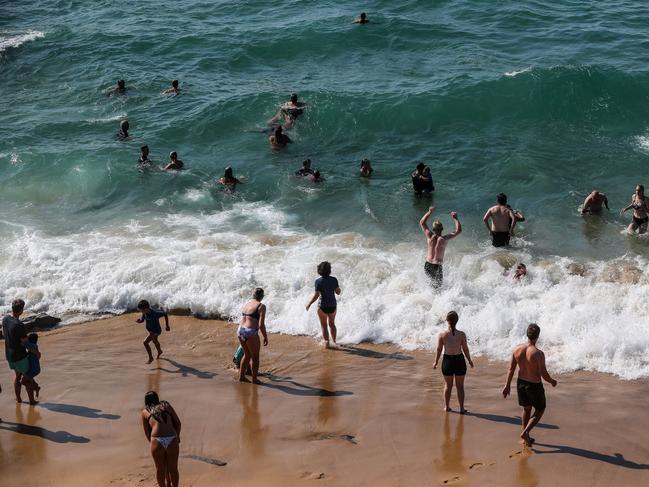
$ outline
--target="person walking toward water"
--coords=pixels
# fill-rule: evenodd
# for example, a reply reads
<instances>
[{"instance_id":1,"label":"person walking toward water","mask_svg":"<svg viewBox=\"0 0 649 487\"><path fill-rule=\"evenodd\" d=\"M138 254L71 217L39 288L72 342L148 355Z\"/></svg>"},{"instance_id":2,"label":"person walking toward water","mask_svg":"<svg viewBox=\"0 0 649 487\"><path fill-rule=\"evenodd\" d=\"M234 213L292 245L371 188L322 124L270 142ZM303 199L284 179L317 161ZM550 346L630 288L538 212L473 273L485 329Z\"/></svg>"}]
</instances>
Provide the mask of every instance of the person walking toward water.
<instances>
[{"instance_id":1,"label":"person walking toward water","mask_svg":"<svg viewBox=\"0 0 649 487\"><path fill-rule=\"evenodd\" d=\"M159 319L164 316L166 331L171 331L170 329L168 316L166 312L159 310L155 310L151 308L149 302L145 300L141 300L138 304L138 310L142 311L142 316L135 322L140 323L146 322L146 329L149 334L143 342L143 344L149 356L148 365L154 361L152 353L149 343L153 341L158 353L156 358L160 358L163 352L159 343L158 338L161 335L162 331Z\"/></svg>"},{"instance_id":2,"label":"person walking toward water","mask_svg":"<svg viewBox=\"0 0 649 487\"><path fill-rule=\"evenodd\" d=\"M507 206L507 196L503 193L497 194L497 204L489 209L483 217L483 221L492 237L492 245L496 247L508 246L516 223L516 216L512 210Z\"/></svg>"},{"instance_id":3,"label":"person walking toward water","mask_svg":"<svg viewBox=\"0 0 649 487\"><path fill-rule=\"evenodd\" d=\"M459 317L456 311L450 311L446 317L448 329L439 333L436 356L433 368L436 369L443 349L444 353L442 363L442 372L445 382L444 394L445 404L444 410L448 412L452 411L449 404L454 380L456 388L458 400L460 408L460 414L464 414L468 411L464 408L464 401L465 397L464 388L464 380L467 370L465 356L469 363L472 369L474 366L470 354L465 333L456 329L456 327Z\"/></svg>"},{"instance_id":4,"label":"person walking toward water","mask_svg":"<svg viewBox=\"0 0 649 487\"><path fill-rule=\"evenodd\" d=\"M340 295L342 292L337 279L331 275L331 264L325 260L317 266L317 271L320 276L315 282L315 292L306 306L307 311L314 302L319 299L318 314L322 331L323 339L328 349L330 345L329 330L331 333L331 339L335 346L337 335L337 329L335 325L335 320L337 309L336 295Z\"/></svg>"},{"instance_id":5,"label":"person walking toward water","mask_svg":"<svg viewBox=\"0 0 649 487\"><path fill-rule=\"evenodd\" d=\"M621 211L622 216L628 209L633 209L633 217L631 224L627 227L628 232L633 233L637 231L640 235L646 233L649 220L649 202L644 193L644 185L637 185L635 191L631 199L631 203Z\"/></svg>"},{"instance_id":6,"label":"person walking toward water","mask_svg":"<svg viewBox=\"0 0 649 487\"><path fill-rule=\"evenodd\" d=\"M604 205L608 211L609 209L608 200L605 194L594 189L586 198L582 206L581 214L591 213L589 214L601 213L602 205Z\"/></svg>"},{"instance_id":7,"label":"person walking toward water","mask_svg":"<svg viewBox=\"0 0 649 487\"><path fill-rule=\"evenodd\" d=\"M519 372L517 382L518 401L523 410L522 424L523 430L520 436L523 440L526 446L531 447L535 440L530 435L531 430L536 426L542 417L546 408L546 399L542 379L556 387L557 383L549 374L546 368L544 353L535 346L540 334L540 327L535 324L530 324L527 329L528 342L515 348L510 365L506 384L502 392L504 399L509 395L511 382L517 366L519 367ZM535 412L531 415L533 407Z\"/></svg>"},{"instance_id":8,"label":"person walking toward water","mask_svg":"<svg viewBox=\"0 0 649 487\"><path fill-rule=\"evenodd\" d=\"M21 388L24 386L27 392L30 406L38 404L34 397L34 390L33 381L26 375L29 370L29 363L28 352L26 346L28 339L26 328L19 319L24 310L25 302L21 299L17 299L12 302L12 313L4 317L2 321L3 334L5 343L5 356L10 368L15 372L14 387L15 397L17 403L22 403L21 392Z\"/></svg>"},{"instance_id":9,"label":"person walking toward water","mask_svg":"<svg viewBox=\"0 0 649 487\"><path fill-rule=\"evenodd\" d=\"M181 426L181 421L172 406L166 401L160 401L158 394L154 391L149 391L144 396L145 407L142 411L141 416L144 432L147 440L150 444L150 449L156 468L156 478L159 487L178 487L179 481L178 463Z\"/></svg>"},{"instance_id":10,"label":"person walking toward water","mask_svg":"<svg viewBox=\"0 0 649 487\"><path fill-rule=\"evenodd\" d=\"M427 221L434 211L435 207L430 207L428 211L420 220L419 224L427 240L427 255L424 267L425 272L431 282L433 288L437 289L441 287L443 280L443 272L442 268L445 251L449 241L462 233L462 227L456 212L451 212L451 216L455 223L455 232L446 235L442 235L443 227L442 223L438 220L433 221L432 232L427 225Z\"/></svg>"},{"instance_id":11,"label":"person walking toward water","mask_svg":"<svg viewBox=\"0 0 649 487\"><path fill-rule=\"evenodd\" d=\"M246 372L250 367L251 360L252 383L256 384L261 384L257 377L259 368L259 360L261 344L259 336L259 330L262 334L264 347L268 345L268 339L265 325L266 307L262 302L264 295L264 290L261 288L256 288L251 299L244 306L240 325L237 330L237 336L241 346L244 351L244 355L239 367L239 381L244 382L250 382L246 377Z\"/></svg>"}]
</instances>

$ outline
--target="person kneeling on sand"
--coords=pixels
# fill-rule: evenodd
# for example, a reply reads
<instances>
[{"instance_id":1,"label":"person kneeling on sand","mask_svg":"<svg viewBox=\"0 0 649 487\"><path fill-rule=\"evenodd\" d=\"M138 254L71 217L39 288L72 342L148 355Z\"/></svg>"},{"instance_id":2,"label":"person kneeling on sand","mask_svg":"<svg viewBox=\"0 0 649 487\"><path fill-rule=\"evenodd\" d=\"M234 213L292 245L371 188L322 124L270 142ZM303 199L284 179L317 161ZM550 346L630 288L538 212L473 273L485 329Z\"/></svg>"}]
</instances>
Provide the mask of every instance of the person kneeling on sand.
<instances>
[{"instance_id":1,"label":"person kneeling on sand","mask_svg":"<svg viewBox=\"0 0 649 487\"><path fill-rule=\"evenodd\" d=\"M464 380L466 373L466 365L465 356L472 369L474 366L470 354L465 333L456 329L456 325L459 319L458 314L454 311L450 311L447 315L446 320L449 328L439 334L436 356L433 368L436 369L443 349L444 353L442 363L442 372L445 382L444 394L445 404L444 410L448 412L452 411L449 405L454 379L460 408L460 414L464 414L468 411L464 408Z\"/></svg>"},{"instance_id":2,"label":"person kneeling on sand","mask_svg":"<svg viewBox=\"0 0 649 487\"><path fill-rule=\"evenodd\" d=\"M156 358L160 358L163 352L159 343L158 338L162 332L161 326L159 320L163 316L165 320L165 327L166 331L170 331L169 320L166 312L159 310L155 310L151 308L149 302L145 300L141 300L138 304L138 310L142 311L142 316L135 322L140 323L146 322L146 330L150 333L143 342L145 348L149 356L148 365L154 361L149 343L153 342L157 350L158 354Z\"/></svg>"},{"instance_id":3,"label":"person kneeling on sand","mask_svg":"<svg viewBox=\"0 0 649 487\"><path fill-rule=\"evenodd\" d=\"M337 309L336 295L341 295L341 290L337 279L331 275L331 264L325 260L317 266L317 271L320 276L315 282L315 291L312 297L305 307L307 311L314 302L319 299L318 314L321 326L323 338L327 349L330 345L328 327L331 332L331 339L336 345L337 329L335 325L335 320Z\"/></svg>"},{"instance_id":4,"label":"person kneeling on sand","mask_svg":"<svg viewBox=\"0 0 649 487\"><path fill-rule=\"evenodd\" d=\"M240 325L237 330L237 336L244 353L244 355L239 367L239 381L244 382L250 382L245 376L252 360L252 382L255 384L261 384L257 377L259 369L259 358L261 345L259 335L260 330L264 339L263 345L268 346L268 339L265 326L266 306L261 302L264 297L264 290L261 288L256 288L251 299L244 306Z\"/></svg>"},{"instance_id":5,"label":"person kneeling on sand","mask_svg":"<svg viewBox=\"0 0 649 487\"><path fill-rule=\"evenodd\" d=\"M159 487L178 487L179 481L178 463L181 426L181 421L173 408L168 402L159 400L158 394L154 391L148 391L144 397L145 406L141 414L142 423L145 435L150 444L150 449L156 468L156 478Z\"/></svg>"},{"instance_id":6,"label":"person kneeling on sand","mask_svg":"<svg viewBox=\"0 0 649 487\"><path fill-rule=\"evenodd\" d=\"M515 348L511 360L506 385L502 392L504 399L509 395L511 382L517 366L520 367L517 382L518 403L523 409L522 424L523 430L520 436L523 440L526 446L530 447L535 441L530 435L531 430L536 426L542 417L546 408L546 398L542 378L556 388L557 382L549 374L546 368L544 353L535 346L540 334L540 327L535 324L530 324L527 329L528 342ZM534 408L534 414L532 414L532 408Z\"/></svg>"}]
</instances>

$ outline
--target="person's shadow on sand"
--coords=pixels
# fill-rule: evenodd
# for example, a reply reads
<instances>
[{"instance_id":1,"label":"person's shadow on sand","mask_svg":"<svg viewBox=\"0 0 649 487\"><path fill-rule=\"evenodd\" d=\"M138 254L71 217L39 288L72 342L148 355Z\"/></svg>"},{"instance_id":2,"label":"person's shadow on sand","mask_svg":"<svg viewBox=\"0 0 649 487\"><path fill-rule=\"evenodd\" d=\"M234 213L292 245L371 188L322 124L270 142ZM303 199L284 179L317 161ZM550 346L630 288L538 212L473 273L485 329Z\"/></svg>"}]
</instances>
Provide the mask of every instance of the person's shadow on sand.
<instances>
[{"instance_id":1,"label":"person's shadow on sand","mask_svg":"<svg viewBox=\"0 0 649 487\"><path fill-rule=\"evenodd\" d=\"M100 410L83 406L68 404L53 403L45 402L38 405L50 411L63 413L93 419L100 419L117 420L122 417L119 415L104 413Z\"/></svg>"},{"instance_id":2,"label":"person's shadow on sand","mask_svg":"<svg viewBox=\"0 0 649 487\"><path fill-rule=\"evenodd\" d=\"M157 369L168 373L180 374L184 377L187 377L188 375L192 375L200 379L211 379L217 375L216 373L207 371L202 371L198 369L182 364L171 359L165 357L160 359L165 361L178 369L176 370L172 370L166 369L162 367L158 367Z\"/></svg>"},{"instance_id":3,"label":"person's shadow on sand","mask_svg":"<svg viewBox=\"0 0 649 487\"><path fill-rule=\"evenodd\" d=\"M629 469L644 470L649 470L649 464L641 464L627 460L626 460L622 454L618 453L611 455L601 453L579 448L562 445L545 444L536 442L531 450L538 454L554 454L556 453L569 454L589 459L603 462ZM551 450L539 450L538 447L551 448Z\"/></svg>"},{"instance_id":4,"label":"person's shadow on sand","mask_svg":"<svg viewBox=\"0 0 649 487\"><path fill-rule=\"evenodd\" d=\"M381 359L388 359L405 361L408 360L413 360L412 356L405 355L399 352L387 353L377 351L348 345L341 345L336 348L332 348L332 350L338 350L349 354L368 358Z\"/></svg>"},{"instance_id":5,"label":"person's shadow on sand","mask_svg":"<svg viewBox=\"0 0 649 487\"><path fill-rule=\"evenodd\" d=\"M507 416L492 414L470 412L466 412L466 416L471 416L486 420L491 421L510 424L521 426L522 420L520 416ZM538 423L535 428L548 429L559 429L559 426L545 423Z\"/></svg>"},{"instance_id":6,"label":"person's shadow on sand","mask_svg":"<svg viewBox=\"0 0 649 487\"><path fill-rule=\"evenodd\" d=\"M38 437L57 443L86 443L90 442L90 439L82 436L77 436L65 431L51 431L41 427L11 422L3 421L0 425L0 429L20 434Z\"/></svg>"},{"instance_id":7,"label":"person's shadow on sand","mask_svg":"<svg viewBox=\"0 0 649 487\"><path fill-rule=\"evenodd\" d=\"M258 375L268 378L272 382L264 382L262 386L277 390L291 395L300 396L338 397L337 396L353 395L353 392L347 391L331 391L306 385L293 381L291 377L282 377L276 376L270 373L264 373ZM278 382L291 384L297 387L290 387Z\"/></svg>"}]
</instances>

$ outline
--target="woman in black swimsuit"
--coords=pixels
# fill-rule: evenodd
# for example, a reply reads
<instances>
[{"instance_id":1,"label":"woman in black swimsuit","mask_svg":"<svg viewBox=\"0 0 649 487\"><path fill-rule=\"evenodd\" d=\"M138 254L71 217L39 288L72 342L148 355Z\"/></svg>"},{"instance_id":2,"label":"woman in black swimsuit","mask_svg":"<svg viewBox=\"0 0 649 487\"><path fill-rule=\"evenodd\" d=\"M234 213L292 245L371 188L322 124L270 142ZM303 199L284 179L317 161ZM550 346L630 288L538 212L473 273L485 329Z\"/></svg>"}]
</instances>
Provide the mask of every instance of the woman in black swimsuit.
<instances>
[{"instance_id":1,"label":"woman in black swimsuit","mask_svg":"<svg viewBox=\"0 0 649 487\"><path fill-rule=\"evenodd\" d=\"M632 233L638 231L639 235L646 233L649 220L649 201L644 194L644 185L637 185L635 192L632 196L631 203L620 212L623 214L630 209L633 209L633 218L631 223L628 227L628 231Z\"/></svg>"},{"instance_id":2,"label":"woman in black swimsuit","mask_svg":"<svg viewBox=\"0 0 649 487\"><path fill-rule=\"evenodd\" d=\"M141 414L144 433L151 446L151 454L154 460L156 468L156 476L159 487L178 487L179 481L178 463L181 423L174 409L168 402L159 400L158 394L154 391L148 391L145 396L145 407Z\"/></svg>"}]
</instances>

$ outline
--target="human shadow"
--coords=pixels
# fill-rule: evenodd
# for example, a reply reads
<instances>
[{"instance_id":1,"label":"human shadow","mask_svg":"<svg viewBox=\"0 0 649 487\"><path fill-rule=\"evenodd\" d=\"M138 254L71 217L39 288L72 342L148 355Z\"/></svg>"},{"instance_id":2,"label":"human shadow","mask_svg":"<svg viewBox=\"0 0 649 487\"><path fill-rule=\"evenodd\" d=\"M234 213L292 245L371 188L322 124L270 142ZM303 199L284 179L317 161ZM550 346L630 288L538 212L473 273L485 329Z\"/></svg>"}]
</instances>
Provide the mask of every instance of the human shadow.
<instances>
[{"instance_id":1,"label":"human shadow","mask_svg":"<svg viewBox=\"0 0 649 487\"><path fill-rule=\"evenodd\" d=\"M603 462L629 469L644 470L649 470L649 464L642 464L627 460L624 457L621 453L615 453L612 455L601 453L579 448L562 445L545 444L536 442L532 450L538 454L549 454L558 453L569 454L589 459ZM538 447L552 448L552 450L538 450Z\"/></svg>"},{"instance_id":2,"label":"human shadow","mask_svg":"<svg viewBox=\"0 0 649 487\"><path fill-rule=\"evenodd\" d=\"M332 391L325 389L313 387L293 381L291 377L280 377L269 373L267 373L258 375L268 378L272 382L264 382L262 386L275 389L288 394L298 396L334 397L350 395L353 395L353 392L347 391ZM279 383L287 383L296 387L292 387Z\"/></svg>"},{"instance_id":3,"label":"human shadow","mask_svg":"<svg viewBox=\"0 0 649 487\"><path fill-rule=\"evenodd\" d=\"M63 413L93 419L100 419L117 420L121 418L120 415L104 413L100 410L83 406L69 404L49 403L39 403L39 406L44 408L50 411Z\"/></svg>"},{"instance_id":4,"label":"human shadow","mask_svg":"<svg viewBox=\"0 0 649 487\"><path fill-rule=\"evenodd\" d=\"M26 435L38 437L57 443L86 443L90 442L90 439L82 436L78 436L65 431L51 431L41 427L12 422L4 421L0 424L0 429L2 429L16 433Z\"/></svg>"},{"instance_id":5,"label":"human shadow","mask_svg":"<svg viewBox=\"0 0 649 487\"><path fill-rule=\"evenodd\" d=\"M188 375L192 375L200 379L211 379L218 374L212 372L206 371L202 371L198 369L185 365L168 358L162 358L161 360L167 361L169 363L173 366L177 368L177 370L172 370L166 369L162 367L158 367L157 369L168 373L180 374L184 377L187 377Z\"/></svg>"},{"instance_id":6,"label":"human shadow","mask_svg":"<svg viewBox=\"0 0 649 487\"><path fill-rule=\"evenodd\" d=\"M362 348L353 346L343 345L345 346L339 346L338 350L345 352L352 355L360 356L370 358L379 359L406 360L413 360L414 357L403 354L399 352L387 353Z\"/></svg>"},{"instance_id":7,"label":"human shadow","mask_svg":"<svg viewBox=\"0 0 649 487\"><path fill-rule=\"evenodd\" d=\"M471 412L467 412L465 416L473 416L482 419L497 422L517 425L521 427L522 420L520 416L507 416L492 414L479 413ZM534 428L551 429L559 429L559 426L545 423L538 423Z\"/></svg>"}]
</instances>

